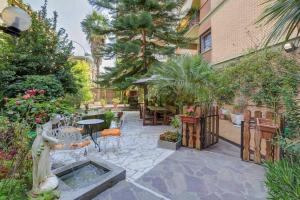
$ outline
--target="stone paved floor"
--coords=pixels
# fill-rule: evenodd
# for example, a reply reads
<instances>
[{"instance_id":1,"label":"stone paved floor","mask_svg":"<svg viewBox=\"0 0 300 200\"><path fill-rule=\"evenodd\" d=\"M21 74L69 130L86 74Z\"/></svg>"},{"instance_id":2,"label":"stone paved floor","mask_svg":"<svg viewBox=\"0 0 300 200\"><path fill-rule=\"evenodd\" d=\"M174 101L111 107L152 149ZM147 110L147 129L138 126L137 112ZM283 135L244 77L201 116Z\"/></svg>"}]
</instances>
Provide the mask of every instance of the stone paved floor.
<instances>
[{"instance_id":1,"label":"stone paved floor","mask_svg":"<svg viewBox=\"0 0 300 200\"><path fill-rule=\"evenodd\" d=\"M114 144L116 147L116 141L114 140L107 144L107 151L98 152L93 145L90 145L88 155L94 158L98 157L105 160L122 167L126 170L127 179L135 180L151 169L174 152L175 151L157 148L157 141L161 133L170 128L170 126L142 126L142 122L139 118L138 112L125 112L124 123L121 130L122 134L119 151L115 151ZM54 166L60 166L84 159L83 154L83 150L70 151L66 150L59 151L56 151L52 156ZM103 141L101 141L101 147L103 147Z\"/></svg>"},{"instance_id":2,"label":"stone paved floor","mask_svg":"<svg viewBox=\"0 0 300 200\"><path fill-rule=\"evenodd\" d=\"M105 155L104 152L99 153L91 148L89 154L109 161L126 169L127 173L127 180L119 183L113 187L98 195L94 200L158 200L162 199L171 200L220 200L224 199L233 200L255 200L266 199L266 190L264 186L264 171L263 167L253 164L241 161L239 157L239 148L221 140L215 145L204 151L199 151L181 147L177 152L157 148L157 141L159 134L169 128L166 126L142 126L142 121L139 121L137 112L127 112L125 116L125 123L122 129L123 136L121 143L121 150L115 153L110 149ZM77 151L62 151L54 153L53 158L54 163L58 165L62 163L66 164L83 158Z\"/></svg>"},{"instance_id":3,"label":"stone paved floor","mask_svg":"<svg viewBox=\"0 0 300 200\"><path fill-rule=\"evenodd\" d=\"M179 200L183 199L188 200L200 199L204 200L251 200L266 199L266 189L264 186L264 170L261 166L241 161L239 157L235 157L213 151L201 151L201 152L185 148L181 148L150 171L137 180L139 184L170 199ZM223 145L220 143L216 145Z\"/></svg>"},{"instance_id":4,"label":"stone paved floor","mask_svg":"<svg viewBox=\"0 0 300 200\"><path fill-rule=\"evenodd\" d=\"M166 198L157 196L150 192L137 186L130 182L126 181L121 181L123 182L120 182L112 188L105 191L93 199L94 200L163 200Z\"/></svg>"}]
</instances>

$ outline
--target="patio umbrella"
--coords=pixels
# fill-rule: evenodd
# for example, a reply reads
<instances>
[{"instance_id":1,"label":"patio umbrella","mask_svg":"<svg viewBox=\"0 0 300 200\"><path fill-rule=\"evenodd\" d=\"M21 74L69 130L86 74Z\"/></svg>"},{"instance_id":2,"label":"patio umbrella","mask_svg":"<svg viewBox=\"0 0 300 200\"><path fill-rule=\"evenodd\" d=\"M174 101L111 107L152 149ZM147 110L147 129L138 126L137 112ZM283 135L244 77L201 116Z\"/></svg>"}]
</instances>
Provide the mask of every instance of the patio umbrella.
<instances>
[{"instance_id":1,"label":"patio umbrella","mask_svg":"<svg viewBox=\"0 0 300 200\"><path fill-rule=\"evenodd\" d=\"M147 86L153 82L158 79L158 75L151 75L153 76L149 77L142 78L132 83L135 85L138 85L143 87L144 91L144 101L146 107L148 105L148 101L146 97L148 93L148 89Z\"/></svg>"}]
</instances>

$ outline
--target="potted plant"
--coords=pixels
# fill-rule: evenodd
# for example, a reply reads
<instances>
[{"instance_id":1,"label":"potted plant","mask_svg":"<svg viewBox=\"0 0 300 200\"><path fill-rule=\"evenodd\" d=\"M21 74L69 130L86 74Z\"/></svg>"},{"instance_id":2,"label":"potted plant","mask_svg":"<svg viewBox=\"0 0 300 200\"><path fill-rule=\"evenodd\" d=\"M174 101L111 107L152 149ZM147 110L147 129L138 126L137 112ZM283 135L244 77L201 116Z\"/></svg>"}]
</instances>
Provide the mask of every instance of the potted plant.
<instances>
[{"instance_id":1,"label":"potted plant","mask_svg":"<svg viewBox=\"0 0 300 200\"><path fill-rule=\"evenodd\" d=\"M179 117L176 116L172 118L171 123L171 124L174 129L175 130L169 130L160 135L160 137L158 141L158 145L160 148L164 148L168 149L175 150L179 149L181 145L181 139L182 137L180 133L179 134L180 121Z\"/></svg>"},{"instance_id":2,"label":"potted plant","mask_svg":"<svg viewBox=\"0 0 300 200\"><path fill-rule=\"evenodd\" d=\"M120 99L118 98L113 98L112 101L114 108L118 108L117 107L120 102Z\"/></svg>"},{"instance_id":3,"label":"potted plant","mask_svg":"<svg viewBox=\"0 0 300 200\"><path fill-rule=\"evenodd\" d=\"M191 105L187 110L185 114L180 116L183 123L193 123L193 124L198 122L199 118L198 115L197 117L194 109Z\"/></svg>"}]
</instances>

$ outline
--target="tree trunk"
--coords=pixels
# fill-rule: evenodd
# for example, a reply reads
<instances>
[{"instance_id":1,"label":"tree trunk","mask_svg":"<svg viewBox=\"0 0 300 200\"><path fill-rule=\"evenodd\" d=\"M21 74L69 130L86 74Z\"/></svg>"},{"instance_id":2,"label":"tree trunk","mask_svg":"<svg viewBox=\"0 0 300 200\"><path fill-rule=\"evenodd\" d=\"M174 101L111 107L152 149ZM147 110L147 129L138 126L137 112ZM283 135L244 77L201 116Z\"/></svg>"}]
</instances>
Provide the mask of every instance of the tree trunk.
<instances>
[{"instance_id":1,"label":"tree trunk","mask_svg":"<svg viewBox=\"0 0 300 200\"><path fill-rule=\"evenodd\" d=\"M142 49L141 53L142 51L143 61L143 71L147 72L147 67L146 52L146 47L147 43L146 38L146 32L143 28L141 35L142 33ZM147 100L148 90L147 85L144 85L144 106L147 107L148 105L148 98Z\"/></svg>"}]
</instances>

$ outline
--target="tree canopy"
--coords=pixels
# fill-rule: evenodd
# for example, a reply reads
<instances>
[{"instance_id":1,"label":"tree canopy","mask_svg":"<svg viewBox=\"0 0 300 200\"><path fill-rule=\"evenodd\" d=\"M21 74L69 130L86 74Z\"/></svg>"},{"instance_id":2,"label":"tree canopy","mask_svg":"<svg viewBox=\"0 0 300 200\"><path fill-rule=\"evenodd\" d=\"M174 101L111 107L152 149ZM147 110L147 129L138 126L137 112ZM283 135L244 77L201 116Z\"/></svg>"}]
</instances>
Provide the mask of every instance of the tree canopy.
<instances>
[{"instance_id":1,"label":"tree canopy","mask_svg":"<svg viewBox=\"0 0 300 200\"><path fill-rule=\"evenodd\" d=\"M122 0L118 1L102 0L89 0L90 4L100 11L104 10L109 12L109 16L105 16L105 21L110 26L101 26L97 25L92 28L94 34L103 35L115 36L115 42L107 44L102 49L102 54L107 58L111 58L116 57L116 67L107 67L106 72L101 78L101 83L121 85L129 85L125 82L132 82L132 77L138 77L146 73L149 68L160 62L160 57L172 55L177 47L187 44L187 39L183 37L184 31L179 32L175 29L179 21L179 9L183 2L180 0L170 0L166 1L158 0L140 0L136 1Z\"/></svg>"},{"instance_id":2,"label":"tree canopy","mask_svg":"<svg viewBox=\"0 0 300 200\"><path fill-rule=\"evenodd\" d=\"M7 85L11 85L25 81L28 75L43 75L41 76L53 75L59 82L62 86L65 92L75 93L77 89L74 78L70 71L73 65L73 63L68 60L72 53L73 46L71 42L69 41L64 29L60 29L56 32L57 20L58 14L54 12L53 18L47 18L47 0L40 11L36 12L29 10L32 20L32 26L28 31L21 33L21 36L17 38L0 32L0 92L2 95L6 95ZM26 7L27 11L30 8Z\"/></svg>"}]
</instances>

